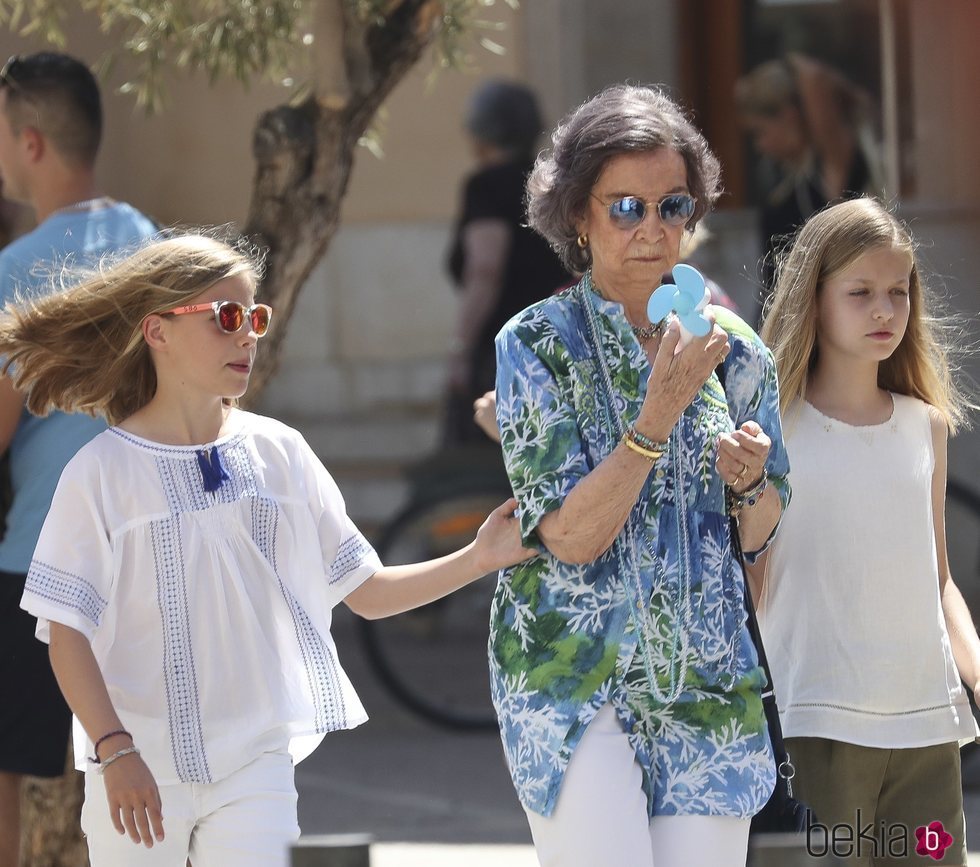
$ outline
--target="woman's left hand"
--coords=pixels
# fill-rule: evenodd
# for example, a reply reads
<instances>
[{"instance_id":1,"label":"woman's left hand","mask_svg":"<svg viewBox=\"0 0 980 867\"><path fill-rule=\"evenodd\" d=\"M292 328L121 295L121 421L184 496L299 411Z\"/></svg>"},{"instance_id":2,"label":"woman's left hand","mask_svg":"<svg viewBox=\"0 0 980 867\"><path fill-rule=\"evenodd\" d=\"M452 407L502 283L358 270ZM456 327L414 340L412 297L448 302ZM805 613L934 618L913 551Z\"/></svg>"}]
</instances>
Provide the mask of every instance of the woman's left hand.
<instances>
[{"instance_id":1,"label":"woman's left hand","mask_svg":"<svg viewBox=\"0 0 980 867\"><path fill-rule=\"evenodd\" d=\"M518 505L516 498L511 498L492 511L478 531L474 547L474 553L483 572L488 573L529 559L539 553L536 549L523 547L519 522L514 513Z\"/></svg>"},{"instance_id":2,"label":"woman's left hand","mask_svg":"<svg viewBox=\"0 0 980 867\"><path fill-rule=\"evenodd\" d=\"M771 446L771 440L755 421L747 421L739 429L730 433L721 433L718 437L718 450L716 458L716 467L724 482L737 494L747 490L761 478Z\"/></svg>"}]
</instances>

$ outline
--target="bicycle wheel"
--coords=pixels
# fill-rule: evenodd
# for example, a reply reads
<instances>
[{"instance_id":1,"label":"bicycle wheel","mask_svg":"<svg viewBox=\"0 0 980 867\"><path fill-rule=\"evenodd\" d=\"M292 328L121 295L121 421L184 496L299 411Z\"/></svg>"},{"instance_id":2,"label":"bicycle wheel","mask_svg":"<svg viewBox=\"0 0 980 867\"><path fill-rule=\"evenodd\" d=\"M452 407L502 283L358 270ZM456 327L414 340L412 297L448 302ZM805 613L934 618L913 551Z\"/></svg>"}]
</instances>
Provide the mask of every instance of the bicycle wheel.
<instances>
[{"instance_id":1,"label":"bicycle wheel","mask_svg":"<svg viewBox=\"0 0 980 867\"><path fill-rule=\"evenodd\" d=\"M945 516L947 547L951 575L959 588L976 623L980 615L980 494L968 486L950 477L947 481L947 491ZM976 789L980 783L980 748L975 744L967 743L961 751L963 785L965 789ZM975 716L980 716L972 691L966 689Z\"/></svg>"},{"instance_id":2,"label":"bicycle wheel","mask_svg":"<svg viewBox=\"0 0 980 867\"><path fill-rule=\"evenodd\" d=\"M951 575L964 597L976 622L980 615L980 494L957 480L950 478L947 483L946 516L946 535Z\"/></svg>"},{"instance_id":3,"label":"bicycle wheel","mask_svg":"<svg viewBox=\"0 0 980 867\"><path fill-rule=\"evenodd\" d=\"M403 706L433 723L457 730L489 730L497 728L490 699L487 652L490 604L496 584L495 572L440 600L404 614L373 621L360 620L360 628L368 658L384 685ZM489 512L509 496L508 492L495 489L454 493L435 501L410 506L384 532L376 549L383 563L390 565L418 562L451 553L471 541Z\"/></svg>"}]
</instances>

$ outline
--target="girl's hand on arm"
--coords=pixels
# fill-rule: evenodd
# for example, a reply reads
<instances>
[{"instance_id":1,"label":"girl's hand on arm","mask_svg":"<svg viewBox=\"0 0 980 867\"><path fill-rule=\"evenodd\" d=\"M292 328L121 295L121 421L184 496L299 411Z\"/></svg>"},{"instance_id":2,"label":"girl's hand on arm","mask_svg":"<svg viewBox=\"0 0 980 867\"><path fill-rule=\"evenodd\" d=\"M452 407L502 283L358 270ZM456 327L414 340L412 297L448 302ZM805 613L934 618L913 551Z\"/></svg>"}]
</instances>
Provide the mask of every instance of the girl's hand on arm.
<instances>
[{"instance_id":1,"label":"girl's hand on arm","mask_svg":"<svg viewBox=\"0 0 980 867\"><path fill-rule=\"evenodd\" d=\"M524 547L521 536L519 521L515 515L518 504L517 499L511 498L495 509L487 518L478 530L474 546L474 554L480 574L485 574L529 559L539 553L536 549Z\"/></svg>"},{"instance_id":2,"label":"girl's hand on arm","mask_svg":"<svg viewBox=\"0 0 980 867\"><path fill-rule=\"evenodd\" d=\"M383 567L347 596L344 602L358 615L370 619L392 616L432 602L495 570L530 558L538 552L522 546L518 521L513 515L517 502L512 498L495 509L479 529L476 540L453 554L420 563Z\"/></svg>"},{"instance_id":3,"label":"girl's hand on arm","mask_svg":"<svg viewBox=\"0 0 980 867\"><path fill-rule=\"evenodd\" d=\"M86 636L71 627L52 622L50 626L50 660L60 688L68 704L94 743L110 732L121 732L104 740L99 746L97 759L104 760L120 750L133 745L112 705L103 677ZM149 769L138 754L132 753L117 758L104 768L104 779L110 814L115 828L120 834L128 833L132 840L151 848L155 839L161 842L164 838L163 821L159 791Z\"/></svg>"}]
</instances>

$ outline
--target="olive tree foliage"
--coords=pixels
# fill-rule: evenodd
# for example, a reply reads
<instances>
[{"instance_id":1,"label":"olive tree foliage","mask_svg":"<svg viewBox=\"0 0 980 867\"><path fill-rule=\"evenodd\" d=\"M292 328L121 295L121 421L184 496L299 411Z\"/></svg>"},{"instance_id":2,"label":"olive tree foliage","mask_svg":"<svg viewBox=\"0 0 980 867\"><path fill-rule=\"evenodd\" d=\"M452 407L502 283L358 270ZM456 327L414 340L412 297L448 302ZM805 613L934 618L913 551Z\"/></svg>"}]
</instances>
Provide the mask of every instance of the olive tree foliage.
<instances>
[{"instance_id":1,"label":"olive tree foliage","mask_svg":"<svg viewBox=\"0 0 980 867\"><path fill-rule=\"evenodd\" d=\"M120 87L150 111L167 111L164 73L176 67L205 72L212 81L232 77L246 84L263 78L295 83L289 100L258 117L252 144L255 165L250 206L242 231L266 251L266 275L261 292L262 299L276 308L276 323L258 356L249 395L253 400L274 370L298 292L326 250L338 226L340 204L347 187L356 147L369 135L371 123L383 101L430 45L437 44L443 66L456 66L466 62L468 47L477 39L491 50L499 49L488 34L494 26L480 17L496 0L0 0L0 25L71 51L68 19L81 11L96 17L111 47L99 63L102 74L110 75L121 57L127 57L126 69L135 70ZM514 7L518 0L501 0Z\"/></svg>"},{"instance_id":2,"label":"olive tree foliage","mask_svg":"<svg viewBox=\"0 0 980 867\"><path fill-rule=\"evenodd\" d=\"M266 276L260 293L276 310L276 322L257 357L249 394L252 401L273 372L299 290L326 250L336 230L356 148L369 135L372 120L388 94L430 46L437 45L442 66L466 65L469 47L477 40L492 51L499 51L490 31L497 26L480 17L496 0L0 0L0 26L71 52L70 23L79 13L96 17L110 47L99 62L100 72L111 82L124 67L128 75L121 88L149 111L168 111L164 73L175 68L205 72L212 81L231 77L245 84L266 78L279 82L296 81L282 105L258 116L253 137L254 171L250 207L242 231L266 252ZM80 775L70 773L57 781L30 780L24 794L22 867L79 867L87 863L78 817L82 796Z\"/></svg>"}]
</instances>

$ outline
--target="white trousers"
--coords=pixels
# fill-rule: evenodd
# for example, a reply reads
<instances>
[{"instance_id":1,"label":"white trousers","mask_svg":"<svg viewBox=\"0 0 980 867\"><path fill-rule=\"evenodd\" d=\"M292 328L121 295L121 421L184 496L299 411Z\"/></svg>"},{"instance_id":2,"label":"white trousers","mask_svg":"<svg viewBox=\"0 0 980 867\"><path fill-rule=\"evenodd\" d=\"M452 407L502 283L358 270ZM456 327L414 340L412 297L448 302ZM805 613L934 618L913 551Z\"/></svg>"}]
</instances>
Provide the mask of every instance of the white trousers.
<instances>
[{"instance_id":1,"label":"white trousers","mask_svg":"<svg viewBox=\"0 0 980 867\"><path fill-rule=\"evenodd\" d=\"M526 810L540 867L716 867L745 867L750 819L693 815L648 817L647 802L642 789L642 773L632 749L610 703L605 705L591 722L573 754L562 784L555 810L549 818Z\"/></svg>"},{"instance_id":2,"label":"white trousers","mask_svg":"<svg viewBox=\"0 0 980 867\"><path fill-rule=\"evenodd\" d=\"M288 867L290 845L298 838L297 799L292 761L289 753L265 753L225 779L211 784L180 784L160 787L165 838L149 849L118 833L112 825L102 776L93 772L86 773L85 797L80 824L87 838L91 867L185 867L188 856L195 867Z\"/></svg>"}]
</instances>

